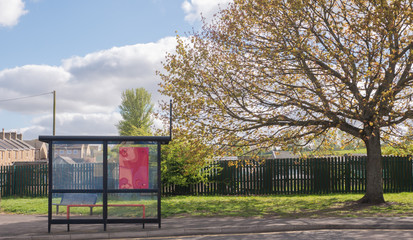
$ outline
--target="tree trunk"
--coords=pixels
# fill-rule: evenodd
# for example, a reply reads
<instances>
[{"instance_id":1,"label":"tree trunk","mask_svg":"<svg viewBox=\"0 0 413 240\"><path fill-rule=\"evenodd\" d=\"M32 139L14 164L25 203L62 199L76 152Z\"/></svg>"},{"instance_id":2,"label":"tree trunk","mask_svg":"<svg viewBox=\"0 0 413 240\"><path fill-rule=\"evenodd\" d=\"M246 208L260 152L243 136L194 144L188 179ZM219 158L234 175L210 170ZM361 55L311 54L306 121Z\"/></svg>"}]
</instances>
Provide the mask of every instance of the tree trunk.
<instances>
[{"instance_id":1,"label":"tree trunk","mask_svg":"<svg viewBox=\"0 0 413 240\"><path fill-rule=\"evenodd\" d=\"M366 203L377 204L384 203L383 191L382 166L381 146L380 139L379 130L376 130L371 134L369 138L364 140L367 150L366 176L366 192L362 199L359 200L360 203Z\"/></svg>"}]
</instances>

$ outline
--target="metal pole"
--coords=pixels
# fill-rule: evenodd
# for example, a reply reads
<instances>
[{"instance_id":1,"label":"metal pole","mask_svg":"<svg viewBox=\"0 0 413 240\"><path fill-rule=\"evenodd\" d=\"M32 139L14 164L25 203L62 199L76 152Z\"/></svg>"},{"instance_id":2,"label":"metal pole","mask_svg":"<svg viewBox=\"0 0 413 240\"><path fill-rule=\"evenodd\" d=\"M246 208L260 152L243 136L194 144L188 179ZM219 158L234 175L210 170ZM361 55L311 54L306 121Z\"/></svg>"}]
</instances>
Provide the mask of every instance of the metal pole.
<instances>
[{"instance_id":1,"label":"metal pole","mask_svg":"<svg viewBox=\"0 0 413 240\"><path fill-rule=\"evenodd\" d=\"M51 232L52 216L52 209L53 189L53 165L52 161L53 157L53 141L48 141L48 166L48 211L48 230L49 234Z\"/></svg>"},{"instance_id":2,"label":"metal pole","mask_svg":"<svg viewBox=\"0 0 413 240\"><path fill-rule=\"evenodd\" d=\"M104 140L106 141L103 141L103 191L102 195L103 201L103 218L104 229L105 233L107 229L108 215L108 169L108 141Z\"/></svg>"},{"instance_id":3,"label":"metal pole","mask_svg":"<svg viewBox=\"0 0 413 240\"><path fill-rule=\"evenodd\" d=\"M55 136L55 132L56 116L56 92L54 89L53 94L53 136Z\"/></svg>"},{"instance_id":4,"label":"metal pole","mask_svg":"<svg viewBox=\"0 0 413 240\"><path fill-rule=\"evenodd\" d=\"M162 188L161 173L161 144L159 141L157 144L157 183L158 188L157 195L158 201L157 212L158 224L158 228L161 228L161 197L162 191L161 193Z\"/></svg>"}]
</instances>

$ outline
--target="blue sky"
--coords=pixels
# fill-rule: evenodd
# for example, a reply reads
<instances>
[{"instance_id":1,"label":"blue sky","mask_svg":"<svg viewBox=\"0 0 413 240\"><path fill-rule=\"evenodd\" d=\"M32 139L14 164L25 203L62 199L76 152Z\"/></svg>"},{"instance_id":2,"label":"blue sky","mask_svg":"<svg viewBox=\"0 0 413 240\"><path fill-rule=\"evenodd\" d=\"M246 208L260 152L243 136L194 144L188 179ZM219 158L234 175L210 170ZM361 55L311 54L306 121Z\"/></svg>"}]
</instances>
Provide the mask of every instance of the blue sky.
<instances>
[{"instance_id":1,"label":"blue sky","mask_svg":"<svg viewBox=\"0 0 413 240\"><path fill-rule=\"evenodd\" d=\"M56 135L117 135L115 124L121 119L118 109L122 90L143 87L152 93L154 103L164 98L157 92L159 80L154 71L160 70L166 52L173 52L175 45L175 31L182 35L200 27L200 14L210 19L213 14L231 0L50 0L0 0L0 128L21 133L25 139L33 139L41 135L52 135L52 91L57 90L57 114ZM38 95L48 93L37 97L23 98Z\"/></svg>"}]
</instances>

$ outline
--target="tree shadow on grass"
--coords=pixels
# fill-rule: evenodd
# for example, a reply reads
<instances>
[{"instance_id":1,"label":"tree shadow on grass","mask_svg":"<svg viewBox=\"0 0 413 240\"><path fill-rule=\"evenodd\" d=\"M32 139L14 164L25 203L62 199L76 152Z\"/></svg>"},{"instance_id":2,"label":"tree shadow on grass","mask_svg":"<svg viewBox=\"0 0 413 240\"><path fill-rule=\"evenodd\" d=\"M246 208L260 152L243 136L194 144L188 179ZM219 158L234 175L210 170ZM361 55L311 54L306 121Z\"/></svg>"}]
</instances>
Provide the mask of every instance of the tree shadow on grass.
<instances>
[{"instance_id":1,"label":"tree shadow on grass","mask_svg":"<svg viewBox=\"0 0 413 240\"><path fill-rule=\"evenodd\" d=\"M295 212L279 212L281 218L282 217L303 218L304 217L310 218L327 217L394 217L401 216L412 215L412 213L398 213L391 209L394 207L401 206L404 204L389 202L380 204L376 204L360 203L357 201L346 201L348 202L337 203L331 204L331 205L321 209L312 210L310 209L299 209Z\"/></svg>"}]
</instances>

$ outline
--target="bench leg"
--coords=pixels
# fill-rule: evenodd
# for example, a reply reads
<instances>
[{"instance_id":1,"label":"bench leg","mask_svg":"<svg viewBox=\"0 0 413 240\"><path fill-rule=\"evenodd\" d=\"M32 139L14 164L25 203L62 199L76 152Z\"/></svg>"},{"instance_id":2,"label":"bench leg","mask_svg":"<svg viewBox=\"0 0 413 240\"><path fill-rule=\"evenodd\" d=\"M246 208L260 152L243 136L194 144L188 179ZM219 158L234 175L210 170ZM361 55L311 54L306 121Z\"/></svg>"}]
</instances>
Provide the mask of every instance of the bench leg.
<instances>
[{"instance_id":1,"label":"bench leg","mask_svg":"<svg viewBox=\"0 0 413 240\"><path fill-rule=\"evenodd\" d=\"M90 207L90 215L93 215L93 207Z\"/></svg>"},{"instance_id":2,"label":"bench leg","mask_svg":"<svg viewBox=\"0 0 413 240\"><path fill-rule=\"evenodd\" d=\"M56 215L58 215L59 211L59 205L56 205Z\"/></svg>"}]
</instances>

